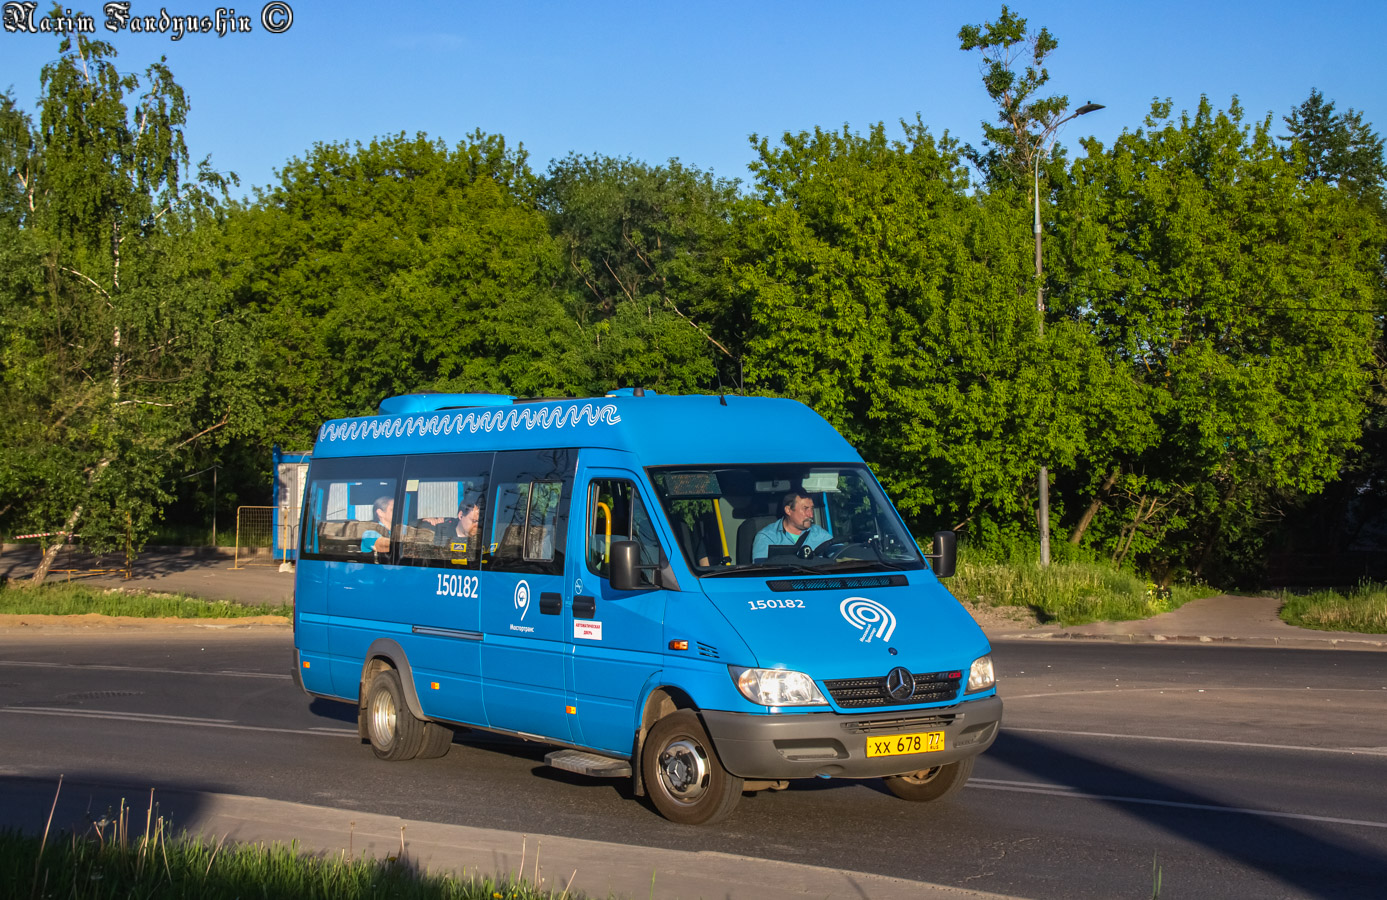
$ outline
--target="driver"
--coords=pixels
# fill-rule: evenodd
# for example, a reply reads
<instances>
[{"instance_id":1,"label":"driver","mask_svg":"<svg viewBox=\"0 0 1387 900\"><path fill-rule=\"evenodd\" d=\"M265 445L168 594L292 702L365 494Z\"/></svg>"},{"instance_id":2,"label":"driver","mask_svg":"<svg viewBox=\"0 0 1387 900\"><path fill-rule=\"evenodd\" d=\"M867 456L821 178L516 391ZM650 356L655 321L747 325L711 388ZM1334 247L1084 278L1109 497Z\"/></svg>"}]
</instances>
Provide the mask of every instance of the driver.
<instances>
[{"instance_id":1,"label":"driver","mask_svg":"<svg viewBox=\"0 0 1387 900\"><path fill-rule=\"evenodd\" d=\"M781 505L782 517L766 526L757 533L753 542L751 555L753 562L764 560L769 556L769 547L773 545L794 545L798 548L797 555L809 556L815 548L832 537L828 532L814 523L814 502L808 494L800 490L792 490L784 495Z\"/></svg>"}]
</instances>

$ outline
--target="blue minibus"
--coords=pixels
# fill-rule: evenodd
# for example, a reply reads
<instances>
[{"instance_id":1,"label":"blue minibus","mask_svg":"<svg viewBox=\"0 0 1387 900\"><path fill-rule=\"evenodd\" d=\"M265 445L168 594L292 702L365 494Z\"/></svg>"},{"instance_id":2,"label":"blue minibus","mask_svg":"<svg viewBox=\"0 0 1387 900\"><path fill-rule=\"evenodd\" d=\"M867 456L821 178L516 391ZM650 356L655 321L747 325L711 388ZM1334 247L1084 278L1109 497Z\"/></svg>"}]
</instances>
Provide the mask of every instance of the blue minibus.
<instances>
[{"instance_id":1,"label":"blue minibus","mask_svg":"<svg viewBox=\"0 0 1387 900\"><path fill-rule=\"evenodd\" d=\"M548 765L591 776L625 778L667 818L688 825L714 822L729 815L745 791L784 789L795 778L882 778L891 792L907 800L932 801L957 793L997 734L1001 717L988 639L940 582L955 566L954 534L936 533L931 554L924 554L860 455L821 416L793 400L738 396L672 396L629 387L595 399L533 400L490 394L411 394L386 399L375 416L328 421L318 433L307 478L294 597L295 677L309 695L356 704L359 733L381 760L441 757L459 726L551 744Z\"/></svg>"}]
</instances>

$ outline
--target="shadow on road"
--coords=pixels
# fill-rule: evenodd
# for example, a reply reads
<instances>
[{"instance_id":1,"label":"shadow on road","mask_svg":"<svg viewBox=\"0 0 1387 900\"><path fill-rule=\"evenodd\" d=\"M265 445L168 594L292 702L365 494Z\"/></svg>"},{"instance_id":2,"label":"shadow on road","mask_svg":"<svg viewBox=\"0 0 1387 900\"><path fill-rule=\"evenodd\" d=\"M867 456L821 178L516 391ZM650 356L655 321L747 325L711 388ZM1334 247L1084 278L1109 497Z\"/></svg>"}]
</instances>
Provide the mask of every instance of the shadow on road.
<instances>
[{"instance_id":1,"label":"shadow on road","mask_svg":"<svg viewBox=\"0 0 1387 900\"><path fill-rule=\"evenodd\" d=\"M125 563L122 555L94 555L80 549L64 548L60 553L47 583L52 584L67 581L104 589L121 588L186 594L209 600L223 600L245 604L289 602L292 597L294 575L280 570L269 554L253 557L256 564L233 569L234 557L221 549L207 548L147 548L134 561L131 579L125 579L119 574L87 575L82 573L94 569L118 569ZM27 581L39 564L40 548L35 545L8 545L0 556L0 583Z\"/></svg>"},{"instance_id":2,"label":"shadow on road","mask_svg":"<svg viewBox=\"0 0 1387 900\"><path fill-rule=\"evenodd\" d=\"M1381 895L1383 873L1387 871L1387 851L1347 839L1335 840L1323 836L1323 824L1313 831L1288 821L1253 815L1158 805L1122 799L1129 798L1200 807L1227 807L1225 801L1157 780L1030 737L1003 731L987 755L994 759L1082 792L1150 825L1197 844L1249 868L1266 873L1313 896L1329 898L1358 898Z\"/></svg>"}]
</instances>

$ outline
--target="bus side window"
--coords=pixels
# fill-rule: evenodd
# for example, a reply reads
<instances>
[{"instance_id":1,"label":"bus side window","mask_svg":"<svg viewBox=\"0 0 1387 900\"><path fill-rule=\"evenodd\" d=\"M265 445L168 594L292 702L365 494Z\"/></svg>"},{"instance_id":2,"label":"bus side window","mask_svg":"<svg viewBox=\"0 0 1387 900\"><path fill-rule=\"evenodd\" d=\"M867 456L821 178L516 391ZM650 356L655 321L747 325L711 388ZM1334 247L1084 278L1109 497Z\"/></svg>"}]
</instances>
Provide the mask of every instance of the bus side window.
<instances>
[{"instance_id":1,"label":"bus side window","mask_svg":"<svg viewBox=\"0 0 1387 900\"><path fill-rule=\"evenodd\" d=\"M576 454L570 450L502 452L496 455L490 508L487 513L490 524L488 535L490 554L484 565L492 570L543 574L563 574L563 537Z\"/></svg>"},{"instance_id":2,"label":"bus side window","mask_svg":"<svg viewBox=\"0 0 1387 900\"><path fill-rule=\"evenodd\" d=\"M610 548L613 541L634 540L640 544L640 563L645 580L650 573L647 567L658 567L661 563L661 550L654 526L631 481L617 479L596 479L590 485L587 521L587 558L589 570L604 578L610 577Z\"/></svg>"},{"instance_id":3,"label":"bus side window","mask_svg":"<svg viewBox=\"0 0 1387 900\"><path fill-rule=\"evenodd\" d=\"M491 453L452 453L411 456L406 463L401 563L405 565L453 568L458 567L476 568L480 563L485 520L486 496L492 461Z\"/></svg>"},{"instance_id":4,"label":"bus side window","mask_svg":"<svg viewBox=\"0 0 1387 900\"><path fill-rule=\"evenodd\" d=\"M307 492L307 507L300 551L307 556L370 562L387 562L401 534L396 497L398 463L393 461L334 459L315 463Z\"/></svg>"}]
</instances>

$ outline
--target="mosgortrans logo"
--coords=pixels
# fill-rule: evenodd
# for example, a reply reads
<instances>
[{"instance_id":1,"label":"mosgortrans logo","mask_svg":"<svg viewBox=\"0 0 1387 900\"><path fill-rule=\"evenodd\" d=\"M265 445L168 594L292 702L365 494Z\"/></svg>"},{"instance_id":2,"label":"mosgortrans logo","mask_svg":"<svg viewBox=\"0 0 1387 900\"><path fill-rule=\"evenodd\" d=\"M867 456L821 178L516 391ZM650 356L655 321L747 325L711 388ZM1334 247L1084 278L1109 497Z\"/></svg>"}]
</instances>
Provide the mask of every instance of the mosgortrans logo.
<instances>
[{"instance_id":1,"label":"mosgortrans logo","mask_svg":"<svg viewBox=\"0 0 1387 900\"><path fill-rule=\"evenodd\" d=\"M39 3L32 0L22 2L7 2L0 6L0 22L6 32L40 34L95 34L101 29L114 34L122 33L163 34L175 42L187 35L206 34L224 37L230 34L245 34L260 30L275 34L285 33L293 26L294 14L290 4L277 0L264 4L255 15L231 7L222 7L200 12L171 12L165 7L143 9L126 0L103 4L102 19L66 8L43 16L38 13Z\"/></svg>"},{"instance_id":2,"label":"mosgortrans logo","mask_svg":"<svg viewBox=\"0 0 1387 900\"><path fill-rule=\"evenodd\" d=\"M877 601L868 598L856 597L848 597L840 603L840 613L853 627L861 631L859 641L869 643L875 638L889 640L896 626L896 619L891 610Z\"/></svg>"}]
</instances>

